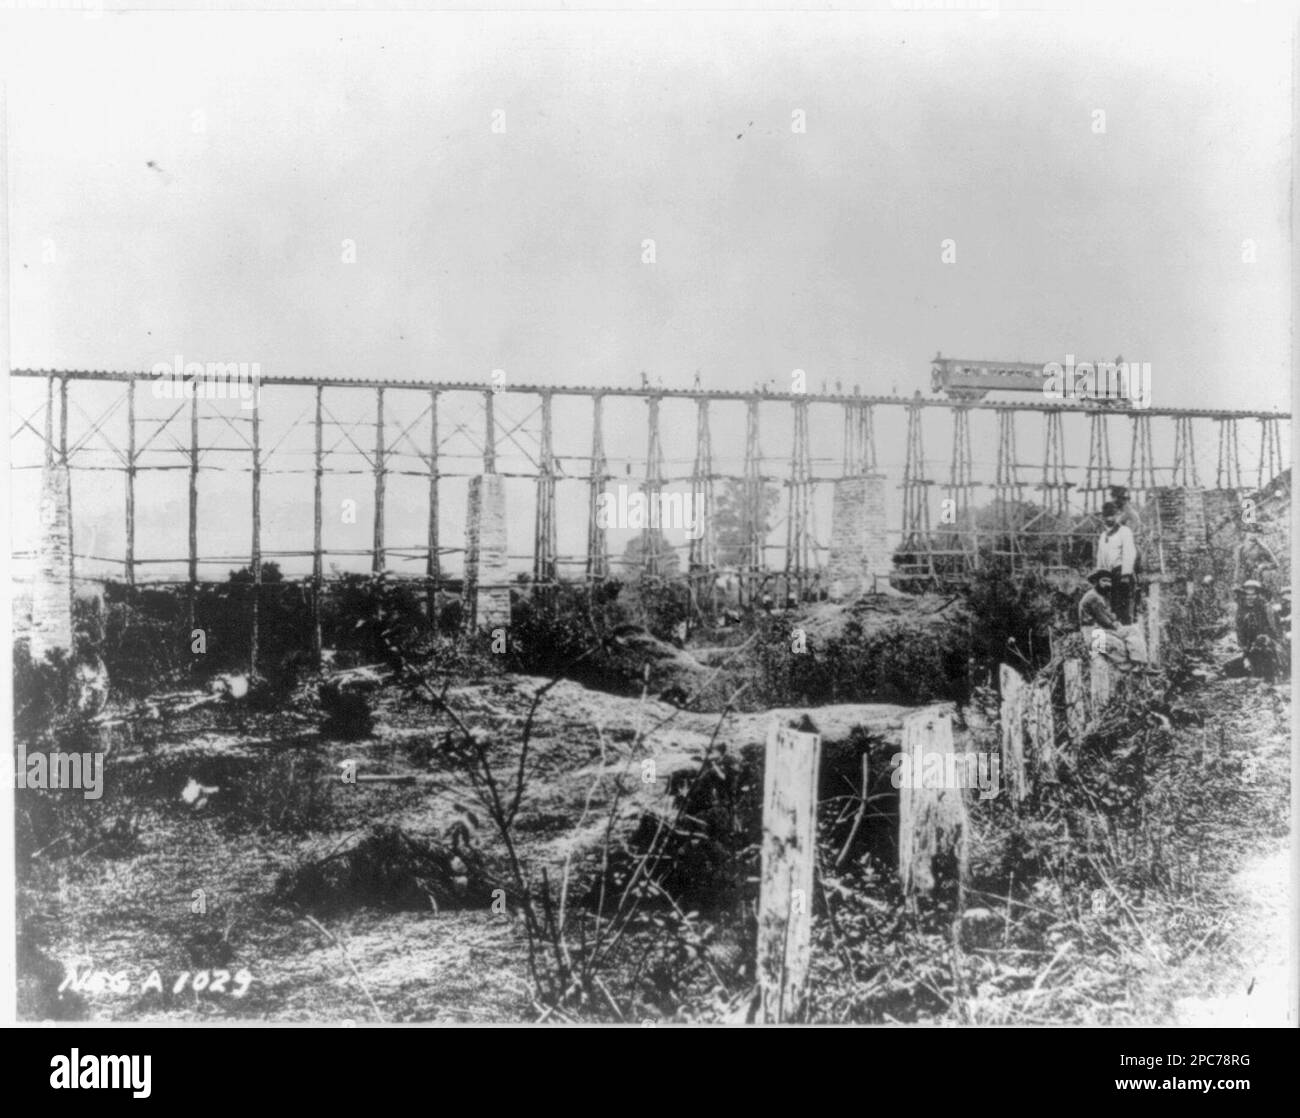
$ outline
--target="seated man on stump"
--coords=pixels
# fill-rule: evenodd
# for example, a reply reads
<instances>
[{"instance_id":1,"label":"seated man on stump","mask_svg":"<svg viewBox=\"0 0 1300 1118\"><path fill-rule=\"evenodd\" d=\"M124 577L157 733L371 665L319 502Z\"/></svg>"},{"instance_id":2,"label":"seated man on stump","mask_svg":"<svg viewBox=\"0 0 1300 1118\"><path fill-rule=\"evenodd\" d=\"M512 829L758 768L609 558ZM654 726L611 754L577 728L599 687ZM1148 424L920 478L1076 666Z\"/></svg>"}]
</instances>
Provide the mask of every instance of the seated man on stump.
<instances>
[{"instance_id":1,"label":"seated man on stump","mask_svg":"<svg viewBox=\"0 0 1300 1118\"><path fill-rule=\"evenodd\" d=\"M1146 668L1148 657L1146 642L1139 626L1130 624L1121 624L1110 606L1112 575L1111 570L1099 568L1087 577L1092 586L1079 601L1078 614L1081 631L1093 656L1105 658L1123 670L1141 670Z\"/></svg>"}]
</instances>

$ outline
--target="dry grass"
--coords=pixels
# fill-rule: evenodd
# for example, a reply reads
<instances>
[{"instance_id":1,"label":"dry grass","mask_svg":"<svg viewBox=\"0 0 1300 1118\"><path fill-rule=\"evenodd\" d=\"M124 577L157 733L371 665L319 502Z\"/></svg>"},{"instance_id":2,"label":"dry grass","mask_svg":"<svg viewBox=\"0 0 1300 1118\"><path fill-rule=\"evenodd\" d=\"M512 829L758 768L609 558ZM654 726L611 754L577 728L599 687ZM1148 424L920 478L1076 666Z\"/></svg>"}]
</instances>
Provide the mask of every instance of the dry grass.
<instances>
[{"instance_id":1,"label":"dry grass","mask_svg":"<svg viewBox=\"0 0 1300 1118\"><path fill-rule=\"evenodd\" d=\"M320 738L314 711L196 710L112 752L103 801L42 804L21 843L19 917L31 950L21 1012L31 1018L69 1011L107 1020L208 1019L468 1021L743 1017L752 980L751 883L746 882L746 753L763 740L768 714L703 715L560 683L535 700L547 680L517 677L449 688L442 697L476 733L494 773L525 776L518 802L502 784L525 883L562 933L570 967L594 962L584 996L540 1005L510 856L454 746L452 722L394 686L376 694L376 733L357 743ZM1060 784L1011 817L1002 798L974 814L971 879L960 914L950 888L914 913L905 912L889 865L892 819L887 798L857 811L853 784L827 790L812 1007L816 1020L993 1024L1148 1024L1177 1019L1186 1002L1233 987L1248 917L1231 874L1287 835L1290 768L1290 689L1186 675L1164 687L1155 705L1169 724L1121 706L1070 764ZM895 733L902 707L844 707L816 711L823 732L836 741ZM127 978L127 990L86 990L60 1004L50 990L64 961ZM171 987L183 973L246 969L253 978L243 998ZM411 781L343 784L341 762ZM189 777L220 789L198 810L178 796ZM127 819L135 845L119 850L90 841ZM616 938L592 952L594 908ZM738 887L713 909L722 866ZM515 894L504 915L490 906L495 887ZM704 758L713 777L688 795ZM655 780L641 780L643 760L655 762ZM858 772L853 751L842 757L845 773ZM156 969L164 990L142 990Z\"/></svg>"}]
</instances>

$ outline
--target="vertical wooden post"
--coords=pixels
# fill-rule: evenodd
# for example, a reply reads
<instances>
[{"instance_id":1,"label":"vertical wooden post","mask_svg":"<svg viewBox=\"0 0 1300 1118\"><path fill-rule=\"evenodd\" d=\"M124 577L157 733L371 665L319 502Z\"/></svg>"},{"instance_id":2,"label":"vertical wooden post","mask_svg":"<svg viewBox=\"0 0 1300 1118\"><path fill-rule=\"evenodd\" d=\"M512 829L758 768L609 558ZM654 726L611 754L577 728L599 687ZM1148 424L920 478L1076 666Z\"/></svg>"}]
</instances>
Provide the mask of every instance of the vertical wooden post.
<instances>
[{"instance_id":1,"label":"vertical wooden post","mask_svg":"<svg viewBox=\"0 0 1300 1118\"><path fill-rule=\"evenodd\" d=\"M1000 717L1001 734L1002 771L1011 788L1013 803L1018 803L1026 795L1026 778L1023 748L1024 724L1024 680L1015 669L1003 664L999 668L1001 699Z\"/></svg>"},{"instance_id":2,"label":"vertical wooden post","mask_svg":"<svg viewBox=\"0 0 1300 1118\"><path fill-rule=\"evenodd\" d=\"M716 559L715 533L713 522L715 486L708 397L701 397L697 402L697 442L691 481L692 512L696 531L689 540L688 567L693 607L700 613L713 617L715 613L715 597L713 593Z\"/></svg>"},{"instance_id":3,"label":"vertical wooden post","mask_svg":"<svg viewBox=\"0 0 1300 1118\"><path fill-rule=\"evenodd\" d=\"M187 567L189 610L191 637L197 618L198 552L198 523L197 519L198 501L199 426L198 395L197 390L191 399L190 420L190 446L188 480L188 563Z\"/></svg>"},{"instance_id":4,"label":"vertical wooden post","mask_svg":"<svg viewBox=\"0 0 1300 1118\"><path fill-rule=\"evenodd\" d=\"M127 384L127 440L125 550L125 580L129 591L135 585L135 523L136 519L135 500L136 465L136 408L135 375L130 374Z\"/></svg>"},{"instance_id":5,"label":"vertical wooden post","mask_svg":"<svg viewBox=\"0 0 1300 1118\"><path fill-rule=\"evenodd\" d=\"M438 431L438 391L433 389L430 394L430 438L428 522L426 568L428 614L430 621L437 624L437 595L440 576L439 537L439 454Z\"/></svg>"},{"instance_id":6,"label":"vertical wooden post","mask_svg":"<svg viewBox=\"0 0 1300 1118\"><path fill-rule=\"evenodd\" d=\"M802 601L809 572L815 568L815 542L810 538L809 524L813 483L811 474L813 470L808 431L808 401L795 399L793 403L794 434L788 483L787 525L782 603L793 592L797 601Z\"/></svg>"},{"instance_id":7,"label":"vertical wooden post","mask_svg":"<svg viewBox=\"0 0 1300 1118\"><path fill-rule=\"evenodd\" d=\"M640 559L642 571L651 575L658 576L662 574L664 557L663 550L664 539L662 528L663 459L660 436L660 396L651 396L648 401L648 426L646 471L643 492L647 508L641 535L642 549Z\"/></svg>"},{"instance_id":8,"label":"vertical wooden post","mask_svg":"<svg viewBox=\"0 0 1300 1118\"><path fill-rule=\"evenodd\" d=\"M1038 739L1038 716L1039 712L1034 695L1035 683L1032 679L1027 681L1022 692L1022 722L1024 733L1024 740L1029 746L1026 762L1027 776L1032 775Z\"/></svg>"},{"instance_id":9,"label":"vertical wooden post","mask_svg":"<svg viewBox=\"0 0 1300 1118\"><path fill-rule=\"evenodd\" d=\"M485 395L485 437L483 455L484 459L483 466L485 474L492 474L496 473L495 444L494 391L487 391Z\"/></svg>"},{"instance_id":10,"label":"vertical wooden post","mask_svg":"<svg viewBox=\"0 0 1300 1118\"><path fill-rule=\"evenodd\" d=\"M68 378L64 375L60 380L60 460L65 467L68 463Z\"/></svg>"},{"instance_id":11,"label":"vertical wooden post","mask_svg":"<svg viewBox=\"0 0 1300 1118\"><path fill-rule=\"evenodd\" d=\"M763 831L757 960L763 1022L798 1021L804 1012L811 957L811 918L816 848L816 806L821 734L772 723L767 740L765 753Z\"/></svg>"},{"instance_id":12,"label":"vertical wooden post","mask_svg":"<svg viewBox=\"0 0 1300 1118\"><path fill-rule=\"evenodd\" d=\"M534 594L541 587L550 588L556 577L555 479L552 422L552 395L546 390L541 397L541 429L539 443L539 456L540 472L537 480L533 564Z\"/></svg>"},{"instance_id":13,"label":"vertical wooden post","mask_svg":"<svg viewBox=\"0 0 1300 1118\"><path fill-rule=\"evenodd\" d=\"M252 530L251 553L252 593L250 635L250 676L256 676L257 672L259 645L259 616L262 581L261 542L260 536L261 513L260 410L260 393L254 392L251 414L252 480Z\"/></svg>"},{"instance_id":14,"label":"vertical wooden post","mask_svg":"<svg viewBox=\"0 0 1300 1118\"><path fill-rule=\"evenodd\" d=\"M1058 782L1056 766L1056 735L1055 714L1052 703L1052 686L1050 678L1035 681L1030 692L1030 703L1033 714L1034 736L1034 768L1036 781L1052 783Z\"/></svg>"},{"instance_id":15,"label":"vertical wooden post","mask_svg":"<svg viewBox=\"0 0 1300 1118\"><path fill-rule=\"evenodd\" d=\"M60 380L60 458L63 469L64 483L64 492L67 510L67 540L68 590L70 602L70 616L73 620L73 641L75 645L76 594L75 590L76 578L74 513L71 482L71 471L68 458L68 378L64 375Z\"/></svg>"},{"instance_id":16,"label":"vertical wooden post","mask_svg":"<svg viewBox=\"0 0 1300 1118\"><path fill-rule=\"evenodd\" d=\"M323 574L322 526L323 488L323 385L317 384L315 389L314 458L313 551L312 576L312 607L313 611L312 648L314 663L320 664L323 648L322 624Z\"/></svg>"},{"instance_id":17,"label":"vertical wooden post","mask_svg":"<svg viewBox=\"0 0 1300 1118\"><path fill-rule=\"evenodd\" d=\"M746 400L746 445L744 463L744 489L748 522L741 565L740 586L741 605L748 607L756 605L761 569L765 563L766 540L763 534L764 481L761 470L761 453L759 445L759 401L755 396Z\"/></svg>"},{"instance_id":18,"label":"vertical wooden post","mask_svg":"<svg viewBox=\"0 0 1300 1118\"><path fill-rule=\"evenodd\" d=\"M589 582L605 578L608 574L608 566L606 525L602 520L600 500L604 493L607 466L603 436L603 397L598 393L593 396L592 448L589 481L588 530L586 565L586 575Z\"/></svg>"},{"instance_id":19,"label":"vertical wooden post","mask_svg":"<svg viewBox=\"0 0 1300 1118\"><path fill-rule=\"evenodd\" d=\"M1093 654L1090 659L1090 699L1091 713L1094 721L1099 717L1110 700L1113 688L1113 669L1109 660L1103 655Z\"/></svg>"},{"instance_id":20,"label":"vertical wooden post","mask_svg":"<svg viewBox=\"0 0 1300 1118\"><path fill-rule=\"evenodd\" d=\"M376 432L374 478L374 515L372 557L372 571L377 574L385 569L384 531L385 511L385 476L386 470L384 432L384 388L380 387L376 392Z\"/></svg>"},{"instance_id":21,"label":"vertical wooden post","mask_svg":"<svg viewBox=\"0 0 1300 1118\"><path fill-rule=\"evenodd\" d=\"M54 460L54 441L53 428L54 406L54 379L51 377L46 379L46 401L44 421L45 463L47 467L52 465Z\"/></svg>"},{"instance_id":22,"label":"vertical wooden post","mask_svg":"<svg viewBox=\"0 0 1300 1118\"><path fill-rule=\"evenodd\" d=\"M904 719L901 750L906 771L899 790L899 873L904 895L931 891L935 884L933 869L934 858L945 851L958 851L959 866L965 866L966 816L962 787L967 772L964 765L965 755L955 751L950 715L921 711ZM927 774L944 773L946 779L936 780ZM950 772L954 778L950 783L946 777ZM957 779L959 765L963 778Z\"/></svg>"},{"instance_id":23,"label":"vertical wooden post","mask_svg":"<svg viewBox=\"0 0 1300 1118\"><path fill-rule=\"evenodd\" d=\"M1162 583L1158 580L1153 580L1148 585L1146 609L1147 615L1147 641L1149 661L1153 667L1161 662L1162 646L1162 632L1163 590Z\"/></svg>"},{"instance_id":24,"label":"vertical wooden post","mask_svg":"<svg viewBox=\"0 0 1300 1118\"><path fill-rule=\"evenodd\" d=\"M1066 659L1063 664L1066 715L1069 738L1072 745L1078 745L1083 738L1087 722L1086 695L1082 675L1082 666L1080 661L1075 659Z\"/></svg>"}]
</instances>

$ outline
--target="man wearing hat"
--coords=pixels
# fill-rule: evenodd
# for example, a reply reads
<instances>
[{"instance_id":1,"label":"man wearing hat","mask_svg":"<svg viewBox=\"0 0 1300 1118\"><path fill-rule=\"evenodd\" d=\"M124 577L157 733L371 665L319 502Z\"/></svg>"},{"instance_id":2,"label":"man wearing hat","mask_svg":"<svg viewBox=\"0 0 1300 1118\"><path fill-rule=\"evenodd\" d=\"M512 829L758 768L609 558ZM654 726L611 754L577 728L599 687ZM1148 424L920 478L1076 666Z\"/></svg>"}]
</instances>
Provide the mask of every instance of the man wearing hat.
<instances>
[{"instance_id":1,"label":"man wearing hat","mask_svg":"<svg viewBox=\"0 0 1300 1118\"><path fill-rule=\"evenodd\" d=\"M1133 621L1133 589L1135 584L1136 544L1132 529L1121 521L1120 508L1113 502L1106 502L1102 509L1102 518L1105 526L1097 545L1096 568L1108 570L1111 576L1110 603L1113 612L1121 625L1131 625Z\"/></svg>"},{"instance_id":2,"label":"man wearing hat","mask_svg":"<svg viewBox=\"0 0 1300 1118\"><path fill-rule=\"evenodd\" d=\"M1111 502L1117 507L1119 523L1132 531L1135 542L1134 583L1131 607L1136 618L1142 592L1142 577L1144 565L1144 531L1142 519L1130 501L1128 489L1124 486L1116 485L1109 488Z\"/></svg>"},{"instance_id":3,"label":"man wearing hat","mask_svg":"<svg viewBox=\"0 0 1300 1118\"><path fill-rule=\"evenodd\" d=\"M1109 487L1110 503L1116 506L1120 523L1130 528L1136 538L1142 532L1142 522L1140 517L1129 501L1129 493L1126 487L1117 485Z\"/></svg>"},{"instance_id":4,"label":"man wearing hat","mask_svg":"<svg viewBox=\"0 0 1300 1118\"><path fill-rule=\"evenodd\" d=\"M1124 667L1144 667L1148 660L1145 640L1138 625L1121 625L1112 610L1108 600L1111 589L1112 575L1108 569L1097 568L1088 577L1091 587L1080 600L1078 614L1081 631L1092 653L1106 658Z\"/></svg>"},{"instance_id":5,"label":"man wearing hat","mask_svg":"<svg viewBox=\"0 0 1300 1118\"><path fill-rule=\"evenodd\" d=\"M1224 675L1231 677L1255 676L1271 682L1277 674L1279 646L1278 634L1272 611L1264 599L1262 585L1258 580L1248 579L1239 587L1236 611L1236 632L1238 645L1243 654L1225 664Z\"/></svg>"}]
</instances>

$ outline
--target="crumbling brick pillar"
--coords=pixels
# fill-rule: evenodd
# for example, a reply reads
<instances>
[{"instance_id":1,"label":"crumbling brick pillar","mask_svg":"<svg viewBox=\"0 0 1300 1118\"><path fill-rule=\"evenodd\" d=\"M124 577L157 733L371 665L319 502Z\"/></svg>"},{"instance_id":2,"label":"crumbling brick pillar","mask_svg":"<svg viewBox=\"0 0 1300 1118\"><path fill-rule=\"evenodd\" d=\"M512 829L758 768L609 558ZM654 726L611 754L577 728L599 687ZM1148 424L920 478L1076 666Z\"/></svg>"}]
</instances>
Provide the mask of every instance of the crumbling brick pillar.
<instances>
[{"instance_id":1,"label":"crumbling brick pillar","mask_svg":"<svg viewBox=\"0 0 1300 1118\"><path fill-rule=\"evenodd\" d=\"M1154 491L1155 518L1147 528L1153 535L1153 557L1158 567L1149 573L1168 579L1195 579L1212 572L1207 531L1205 489L1183 487L1162 487Z\"/></svg>"},{"instance_id":2,"label":"crumbling brick pillar","mask_svg":"<svg viewBox=\"0 0 1300 1118\"><path fill-rule=\"evenodd\" d=\"M47 652L58 649L70 652L73 646L72 587L72 552L69 473L66 465L51 462L45 465L42 472L39 545L31 596L30 654L35 661L43 660Z\"/></svg>"},{"instance_id":3,"label":"crumbling brick pillar","mask_svg":"<svg viewBox=\"0 0 1300 1118\"><path fill-rule=\"evenodd\" d=\"M1203 504L1208 542L1212 550L1231 555L1240 538L1240 529L1243 522L1242 502L1243 492L1236 489L1204 490Z\"/></svg>"},{"instance_id":4,"label":"crumbling brick pillar","mask_svg":"<svg viewBox=\"0 0 1300 1118\"><path fill-rule=\"evenodd\" d=\"M1176 597L1191 602L1196 583L1205 575L1214 573L1214 555L1210 545L1214 518L1223 509L1222 494L1191 487L1162 487L1155 490L1150 505L1151 515L1147 525L1151 546L1146 550L1151 580L1146 593L1146 640L1151 664L1160 664L1168 617Z\"/></svg>"},{"instance_id":5,"label":"crumbling brick pillar","mask_svg":"<svg viewBox=\"0 0 1300 1118\"><path fill-rule=\"evenodd\" d=\"M504 479L500 475L490 474L470 478L469 492L464 591L465 612L469 629L508 627L510 623L510 609Z\"/></svg>"},{"instance_id":6,"label":"crumbling brick pillar","mask_svg":"<svg viewBox=\"0 0 1300 1118\"><path fill-rule=\"evenodd\" d=\"M831 547L827 575L831 599L840 600L860 593L888 589L893 560L887 537L885 500L886 482L884 475L874 474L839 479L834 482Z\"/></svg>"}]
</instances>

